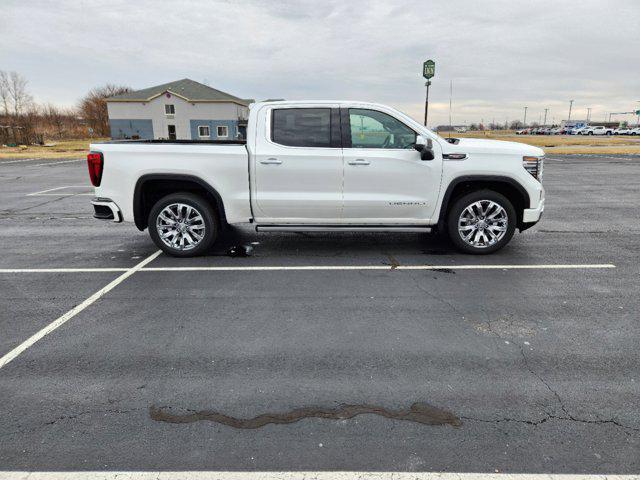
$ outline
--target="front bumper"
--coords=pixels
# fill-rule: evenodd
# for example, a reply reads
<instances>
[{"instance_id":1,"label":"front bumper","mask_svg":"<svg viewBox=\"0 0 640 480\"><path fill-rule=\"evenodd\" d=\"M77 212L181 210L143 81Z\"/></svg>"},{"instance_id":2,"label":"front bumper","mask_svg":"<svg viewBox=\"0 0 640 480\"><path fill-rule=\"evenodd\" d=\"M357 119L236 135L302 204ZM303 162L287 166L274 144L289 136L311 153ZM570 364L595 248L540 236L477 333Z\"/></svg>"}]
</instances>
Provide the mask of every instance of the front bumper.
<instances>
[{"instance_id":1,"label":"front bumper","mask_svg":"<svg viewBox=\"0 0 640 480\"><path fill-rule=\"evenodd\" d=\"M111 220L116 223L119 223L123 221L122 213L120 209L115 202L110 199L106 198L98 198L100 197L91 199L91 203L94 208L94 218L105 220Z\"/></svg>"},{"instance_id":2,"label":"front bumper","mask_svg":"<svg viewBox=\"0 0 640 480\"><path fill-rule=\"evenodd\" d=\"M524 209L523 214L522 223L533 223L538 222L544 211L544 207L545 201L543 198L539 203L538 208L528 209Z\"/></svg>"}]
</instances>

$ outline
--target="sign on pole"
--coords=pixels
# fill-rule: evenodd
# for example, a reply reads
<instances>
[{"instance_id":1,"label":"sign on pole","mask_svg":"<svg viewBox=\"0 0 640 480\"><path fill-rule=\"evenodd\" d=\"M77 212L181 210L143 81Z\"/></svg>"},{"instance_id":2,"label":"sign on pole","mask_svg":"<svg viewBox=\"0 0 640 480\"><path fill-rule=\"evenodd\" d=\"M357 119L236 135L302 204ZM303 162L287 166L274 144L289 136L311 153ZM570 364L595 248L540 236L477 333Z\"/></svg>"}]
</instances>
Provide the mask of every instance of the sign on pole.
<instances>
[{"instance_id":1,"label":"sign on pole","mask_svg":"<svg viewBox=\"0 0 640 480\"><path fill-rule=\"evenodd\" d=\"M424 125L427 126L428 112L429 88L431 84L431 80L430 79L434 76L435 72L435 62L432 60L428 60L423 63L423 77L427 79L427 81L425 84L426 88L425 107Z\"/></svg>"},{"instance_id":2,"label":"sign on pole","mask_svg":"<svg viewBox=\"0 0 640 480\"><path fill-rule=\"evenodd\" d=\"M423 74L424 78L429 79L430 79L434 76L435 72L435 62L432 60L428 60L423 63Z\"/></svg>"}]
</instances>

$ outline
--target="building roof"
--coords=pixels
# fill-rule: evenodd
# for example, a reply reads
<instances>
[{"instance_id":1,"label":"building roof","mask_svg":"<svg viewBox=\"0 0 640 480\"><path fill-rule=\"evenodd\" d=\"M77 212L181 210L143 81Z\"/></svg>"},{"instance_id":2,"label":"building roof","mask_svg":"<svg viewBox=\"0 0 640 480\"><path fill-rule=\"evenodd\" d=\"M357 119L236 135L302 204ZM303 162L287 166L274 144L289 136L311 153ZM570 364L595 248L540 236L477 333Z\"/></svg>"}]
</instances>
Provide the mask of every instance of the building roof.
<instances>
[{"instance_id":1,"label":"building roof","mask_svg":"<svg viewBox=\"0 0 640 480\"><path fill-rule=\"evenodd\" d=\"M243 99L221 91L187 78L163 84L148 88L109 97L105 100L108 102L147 102L167 92L171 93L190 102L231 102L246 106L255 101L252 99Z\"/></svg>"}]
</instances>

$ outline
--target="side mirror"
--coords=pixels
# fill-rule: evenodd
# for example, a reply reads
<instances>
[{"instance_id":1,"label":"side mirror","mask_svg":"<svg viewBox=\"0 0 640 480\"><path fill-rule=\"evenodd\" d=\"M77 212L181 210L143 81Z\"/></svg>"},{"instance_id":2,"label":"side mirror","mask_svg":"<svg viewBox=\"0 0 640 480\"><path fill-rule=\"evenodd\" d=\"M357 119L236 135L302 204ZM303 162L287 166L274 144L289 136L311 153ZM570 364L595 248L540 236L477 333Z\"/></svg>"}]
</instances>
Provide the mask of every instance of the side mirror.
<instances>
[{"instance_id":1,"label":"side mirror","mask_svg":"<svg viewBox=\"0 0 640 480\"><path fill-rule=\"evenodd\" d=\"M426 139L420 135L416 137L416 142L414 146L415 149L420 152L421 160L426 161L434 159L433 145L431 139Z\"/></svg>"}]
</instances>

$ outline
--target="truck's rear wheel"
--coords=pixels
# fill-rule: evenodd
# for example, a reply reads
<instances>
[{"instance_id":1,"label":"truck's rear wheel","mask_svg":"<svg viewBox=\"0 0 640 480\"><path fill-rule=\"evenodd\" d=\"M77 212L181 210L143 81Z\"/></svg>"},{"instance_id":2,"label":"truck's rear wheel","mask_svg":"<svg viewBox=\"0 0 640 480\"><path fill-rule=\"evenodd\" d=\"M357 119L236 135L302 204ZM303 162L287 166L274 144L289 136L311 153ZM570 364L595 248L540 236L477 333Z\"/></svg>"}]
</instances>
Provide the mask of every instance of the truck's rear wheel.
<instances>
[{"instance_id":1,"label":"truck's rear wheel","mask_svg":"<svg viewBox=\"0 0 640 480\"><path fill-rule=\"evenodd\" d=\"M489 190L479 190L463 196L455 201L448 214L447 223L449 238L458 250L466 253L477 254L486 254L494 252L505 246L513 236L516 226L516 212L511 202L503 195L497 192Z\"/></svg>"},{"instance_id":2,"label":"truck's rear wheel","mask_svg":"<svg viewBox=\"0 0 640 480\"><path fill-rule=\"evenodd\" d=\"M191 257L203 254L212 246L216 239L219 230L216 212L208 202L200 196L185 192L167 195L161 199L154 205L149 214L148 225L150 235L155 244L167 254L179 257Z\"/></svg>"}]
</instances>

